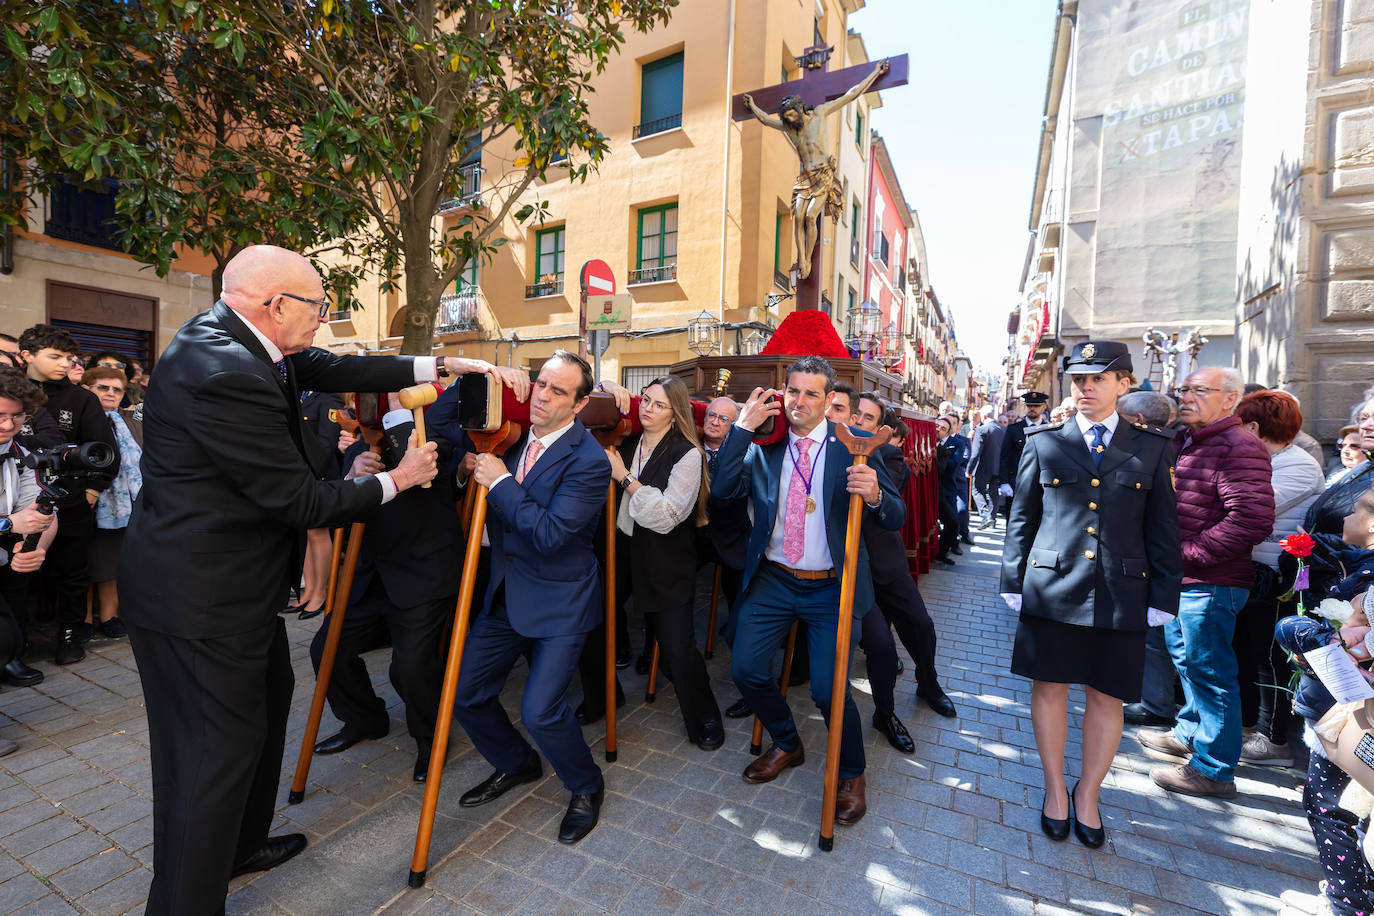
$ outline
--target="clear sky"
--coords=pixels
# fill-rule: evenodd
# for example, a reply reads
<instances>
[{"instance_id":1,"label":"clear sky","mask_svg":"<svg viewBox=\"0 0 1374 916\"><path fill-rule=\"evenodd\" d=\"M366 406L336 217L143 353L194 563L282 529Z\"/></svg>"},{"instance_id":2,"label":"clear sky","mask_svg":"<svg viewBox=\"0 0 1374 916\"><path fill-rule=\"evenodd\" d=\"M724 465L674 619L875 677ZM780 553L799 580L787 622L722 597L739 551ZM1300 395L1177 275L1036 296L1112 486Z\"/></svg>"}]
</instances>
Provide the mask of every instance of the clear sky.
<instances>
[{"instance_id":1,"label":"clear sky","mask_svg":"<svg viewBox=\"0 0 1374 916\"><path fill-rule=\"evenodd\" d=\"M865 8L849 17L849 26L861 35L871 60L906 53L912 67L909 85L882 92L883 107L872 114L873 125L886 142L907 202L918 211L926 242L931 281L943 308L953 316L958 343L978 367L1000 374L1000 362L1006 352L1006 317L1015 304L1028 236L1028 218L1056 8L1055 0L985 0L977 3L924 0L868 0Z\"/></svg>"}]
</instances>

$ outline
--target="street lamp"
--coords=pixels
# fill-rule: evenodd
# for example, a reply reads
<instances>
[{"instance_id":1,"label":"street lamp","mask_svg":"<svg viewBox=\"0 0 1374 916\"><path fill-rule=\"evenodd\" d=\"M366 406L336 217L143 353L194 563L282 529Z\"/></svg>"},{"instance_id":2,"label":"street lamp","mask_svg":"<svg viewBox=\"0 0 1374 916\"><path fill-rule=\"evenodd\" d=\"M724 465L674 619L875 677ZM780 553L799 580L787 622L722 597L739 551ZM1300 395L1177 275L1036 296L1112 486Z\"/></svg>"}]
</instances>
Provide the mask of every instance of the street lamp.
<instances>
[{"instance_id":1,"label":"street lamp","mask_svg":"<svg viewBox=\"0 0 1374 916\"><path fill-rule=\"evenodd\" d=\"M752 329L744 334L737 345L738 355L745 356L757 356L766 344L769 336L757 329Z\"/></svg>"},{"instance_id":2,"label":"street lamp","mask_svg":"<svg viewBox=\"0 0 1374 916\"><path fill-rule=\"evenodd\" d=\"M864 300L860 305L847 310L846 319L847 338L845 342L847 347L858 354L861 359L878 344L881 311L871 300Z\"/></svg>"},{"instance_id":3,"label":"street lamp","mask_svg":"<svg viewBox=\"0 0 1374 916\"><path fill-rule=\"evenodd\" d=\"M894 323L890 323L880 336L882 352L879 358L886 370L891 371L903 358L904 354L901 352L904 340L903 334Z\"/></svg>"},{"instance_id":4,"label":"street lamp","mask_svg":"<svg viewBox=\"0 0 1374 916\"><path fill-rule=\"evenodd\" d=\"M710 313L704 310L698 316L687 323L688 347L700 357L708 356L716 350L720 343L721 335L720 325Z\"/></svg>"}]
</instances>

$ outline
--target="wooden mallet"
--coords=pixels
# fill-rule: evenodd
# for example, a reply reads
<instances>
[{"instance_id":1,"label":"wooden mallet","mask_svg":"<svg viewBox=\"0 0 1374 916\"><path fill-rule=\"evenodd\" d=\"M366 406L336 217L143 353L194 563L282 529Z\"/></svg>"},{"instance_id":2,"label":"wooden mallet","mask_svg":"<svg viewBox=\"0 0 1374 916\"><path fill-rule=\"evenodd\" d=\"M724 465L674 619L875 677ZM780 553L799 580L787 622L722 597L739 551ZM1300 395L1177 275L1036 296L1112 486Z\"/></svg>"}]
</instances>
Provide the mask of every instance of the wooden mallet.
<instances>
[{"instance_id":1,"label":"wooden mallet","mask_svg":"<svg viewBox=\"0 0 1374 916\"><path fill-rule=\"evenodd\" d=\"M434 385L426 383L403 389L398 392L398 400L402 408L412 411L414 421L417 447L423 447L427 440L423 408L435 402L439 394L439 389ZM424 488L430 488L430 481L420 485Z\"/></svg>"},{"instance_id":2,"label":"wooden mallet","mask_svg":"<svg viewBox=\"0 0 1374 916\"><path fill-rule=\"evenodd\" d=\"M850 493L847 521L843 568L841 582L825 770L819 848L827 852L833 850L835 806L838 788L839 758L848 672L861 522L864 509L863 496ZM835 435L848 449L856 466L866 465L869 456L888 441L892 430L882 426L873 436L855 437L844 424L835 424Z\"/></svg>"}]
</instances>

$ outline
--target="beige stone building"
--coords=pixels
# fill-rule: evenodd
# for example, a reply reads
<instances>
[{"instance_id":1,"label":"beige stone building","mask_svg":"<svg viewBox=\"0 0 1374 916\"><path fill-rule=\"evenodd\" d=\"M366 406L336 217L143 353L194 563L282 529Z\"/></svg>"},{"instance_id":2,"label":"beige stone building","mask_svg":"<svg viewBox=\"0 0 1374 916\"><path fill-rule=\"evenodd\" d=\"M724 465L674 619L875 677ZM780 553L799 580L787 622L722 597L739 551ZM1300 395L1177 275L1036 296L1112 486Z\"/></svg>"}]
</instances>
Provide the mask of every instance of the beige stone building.
<instances>
[{"instance_id":1,"label":"beige stone building","mask_svg":"<svg viewBox=\"0 0 1374 916\"><path fill-rule=\"evenodd\" d=\"M1250 26L1250 59L1265 65L1251 68L1247 89L1247 119L1242 171L1236 301L1237 365L1249 380L1291 391L1302 401L1307 431L1330 442L1368 386L1374 383L1374 103L1374 4L1349 0L1291 0L1253 5Z\"/></svg>"}]
</instances>

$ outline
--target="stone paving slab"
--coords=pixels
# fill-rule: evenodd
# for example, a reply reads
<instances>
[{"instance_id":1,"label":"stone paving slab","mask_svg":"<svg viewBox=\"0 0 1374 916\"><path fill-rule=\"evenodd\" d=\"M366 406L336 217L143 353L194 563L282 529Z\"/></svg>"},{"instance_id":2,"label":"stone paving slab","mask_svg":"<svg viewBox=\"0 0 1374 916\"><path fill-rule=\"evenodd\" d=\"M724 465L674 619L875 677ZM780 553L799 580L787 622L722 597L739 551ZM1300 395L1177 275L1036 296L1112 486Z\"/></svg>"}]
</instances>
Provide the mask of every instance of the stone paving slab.
<instances>
[{"instance_id":1,"label":"stone paving slab","mask_svg":"<svg viewBox=\"0 0 1374 916\"><path fill-rule=\"evenodd\" d=\"M940 635L938 666L961 717L946 721L917 703L909 673L898 683L898 712L918 744L914 755L900 755L867 728L869 815L853 828L838 828L833 853L817 850L825 731L804 687L792 690L792 706L810 753L807 764L762 787L743 782L751 720L727 721L727 746L710 754L686 742L671 684L662 684L657 703L642 703L644 677L621 671L629 702L619 717L619 761L606 767L607 795L600 827L576 847L563 847L553 839L567 796L554 775L481 809L460 809L456 798L490 770L455 727L424 888L405 887L422 789L409 780L415 747L405 733L403 710L386 681L387 653L372 653L367 664L393 715L391 736L314 762L304 803L284 804L313 688L307 647L316 625L287 619L297 679L275 832L301 831L312 840L308 851L275 871L234 880L228 902L229 914L632 913L783 913L1024 914L1275 914L1283 890L1313 891L1320 876L1300 802L1301 772L1242 767L1235 802L1170 797L1149 781L1150 762L1128 732L1104 787L1102 810L1110 841L1104 851L1051 842L1039 832L1040 773L1029 716L1029 684L1006 670L1016 620L995 595L1001 535L985 531L954 568L933 571L919 581ZM0 736L20 742L20 751L0 760L0 913L140 913L151 876L151 796L146 723L131 653L123 640L93 642L86 662L60 669L42 661L43 685L0 692ZM723 646L708 665L722 707L737 698ZM1069 769L1077 774L1083 696L1070 693ZM872 711L861 653L851 678L865 723ZM604 726L586 729L598 761L604 750ZM502 701L518 715L520 671ZM336 725L326 712L325 735Z\"/></svg>"}]
</instances>

